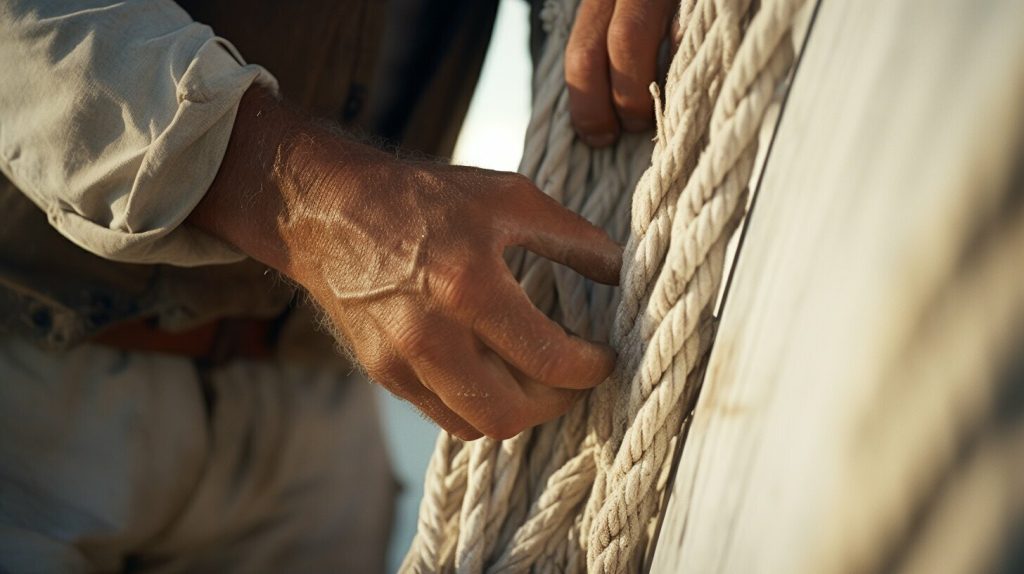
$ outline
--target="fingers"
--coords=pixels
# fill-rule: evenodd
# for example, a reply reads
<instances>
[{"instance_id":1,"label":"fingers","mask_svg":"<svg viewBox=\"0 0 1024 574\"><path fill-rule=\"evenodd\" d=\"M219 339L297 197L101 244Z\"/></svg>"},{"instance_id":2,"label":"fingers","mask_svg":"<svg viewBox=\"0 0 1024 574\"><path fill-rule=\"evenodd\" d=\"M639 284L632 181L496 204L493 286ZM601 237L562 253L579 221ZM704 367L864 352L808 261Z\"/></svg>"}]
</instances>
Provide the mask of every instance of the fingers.
<instances>
[{"instance_id":1,"label":"fingers","mask_svg":"<svg viewBox=\"0 0 1024 574\"><path fill-rule=\"evenodd\" d=\"M654 110L648 87L656 78L658 49L665 36L675 3L671 0L583 0L577 10L576 21L566 47L565 77L570 99L570 111L574 127L584 141L593 147L604 147L613 143L622 129L633 132L648 130L654 124Z\"/></svg>"},{"instance_id":2,"label":"fingers","mask_svg":"<svg viewBox=\"0 0 1024 574\"><path fill-rule=\"evenodd\" d=\"M659 47L666 34L673 3L666 0L617 0L607 33L607 44L611 89L611 98L623 128L627 131L636 132L650 129L654 122L654 109L648 86L656 79L657 58Z\"/></svg>"},{"instance_id":3,"label":"fingers","mask_svg":"<svg viewBox=\"0 0 1024 574\"><path fill-rule=\"evenodd\" d=\"M509 244L520 245L544 257L563 264L589 278L602 283L613 285L618 284L622 260L622 248L601 229L546 195L524 179L517 193L500 194L497 212L511 223L507 240Z\"/></svg>"},{"instance_id":4,"label":"fingers","mask_svg":"<svg viewBox=\"0 0 1024 574\"><path fill-rule=\"evenodd\" d=\"M408 352L409 363L418 378L452 410L459 413L470 424L491 438L507 439L526 429L559 416L569 409L578 396L578 392L546 387L534 384L530 385L528 394L500 359L481 345L472 334L453 325L439 338L445 341L443 345L428 344L419 351Z\"/></svg>"},{"instance_id":5,"label":"fingers","mask_svg":"<svg viewBox=\"0 0 1024 574\"><path fill-rule=\"evenodd\" d=\"M596 386L606 379L614 367L616 356L610 347L590 342L568 333L534 306L507 269L503 276L494 282L492 289L492 306L478 314L473 322L473 330L491 349L526 377L549 387L572 389L586 389Z\"/></svg>"},{"instance_id":6,"label":"fingers","mask_svg":"<svg viewBox=\"0 0 1024 574\"><path fill-rule=\"evenodd\" d=\"M612 144L617 139L620 129L618 119L613 108L609 70L609 60L607 34L614 10L615 0L582 0L577 11L576 20L566 47L565 64L565 78L569 93L569 106L574 127L583 140L593 147L605 147Z\"/></svg>"},{"instance_id":7,"label":"fingers","mask_svg":"<svg viewBox=\"0 0 1024 574\"><path fill-rule=\"evenodd\" d=\"M463 440L470 441L481 437L482 433L451 409L434 393L422 385L414 373L401 359L395 357L386 362L388 366L372 377L374 381L388 389L392 393L408 401L449 433Z\"/></svg>"}]
</instances>

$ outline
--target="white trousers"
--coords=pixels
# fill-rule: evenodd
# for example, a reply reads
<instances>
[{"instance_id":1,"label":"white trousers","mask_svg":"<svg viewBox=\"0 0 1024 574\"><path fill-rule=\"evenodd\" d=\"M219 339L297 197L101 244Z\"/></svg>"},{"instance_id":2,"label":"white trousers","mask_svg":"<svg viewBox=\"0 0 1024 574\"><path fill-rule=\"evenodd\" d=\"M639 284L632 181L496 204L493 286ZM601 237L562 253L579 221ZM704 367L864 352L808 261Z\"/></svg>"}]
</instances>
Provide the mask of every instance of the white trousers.
<instances>
[{"instance_id":1,"label":"white trousers","mask_svg":"<svg viewBox=\"0 0 1024 574\"><path fill-rule=\"evenodd\" d=\"M155 354L124 352L88 344L64 353L48 353L18 339L0 339L0 572L382 572L396 485L392 476L371 384L333 368L242 361L200 375L190 360Z\"/></svg>"}]
</instances>

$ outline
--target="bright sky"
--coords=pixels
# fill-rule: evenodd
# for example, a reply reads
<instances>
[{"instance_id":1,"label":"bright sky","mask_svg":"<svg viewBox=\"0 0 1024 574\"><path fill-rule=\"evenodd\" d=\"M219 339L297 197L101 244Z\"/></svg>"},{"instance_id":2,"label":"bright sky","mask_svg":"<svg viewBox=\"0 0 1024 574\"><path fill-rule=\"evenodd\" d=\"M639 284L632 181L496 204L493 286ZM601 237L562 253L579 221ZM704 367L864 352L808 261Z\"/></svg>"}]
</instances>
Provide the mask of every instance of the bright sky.
<instances>
[{"instance_id":1,"label":"bright sky","mask_svg":"<svg viewBox=\"0 0 1024 574\"><path fill-rule=\"evenodd\" d=\"M498 18L480 80L454 151L453 163L510 171L516 171L521 156L524 136L530 113L530 89L531 65L529 55L529 5L525 0L501 0L499 8Z\"/></svg>"},{"instance_id":2,"label":"bright sky","mask_svg":"<svg viewBox=\"0 0 1024 574\"><path fill-rule=\"evenodd\" d=\"M530 79L532 71L529 55L529 4L523 0L500 0L496 25L482 73L454 152L453 163L510 171L517 170L530 111ZM395 473L404 488L398 499L398 509L389 555L388 572L396 572L415 532L418 507L422 494L422 482L438 431L433 423L426 420L410 405L381 390L384 423Z\"/></svg>"}]
</instances>

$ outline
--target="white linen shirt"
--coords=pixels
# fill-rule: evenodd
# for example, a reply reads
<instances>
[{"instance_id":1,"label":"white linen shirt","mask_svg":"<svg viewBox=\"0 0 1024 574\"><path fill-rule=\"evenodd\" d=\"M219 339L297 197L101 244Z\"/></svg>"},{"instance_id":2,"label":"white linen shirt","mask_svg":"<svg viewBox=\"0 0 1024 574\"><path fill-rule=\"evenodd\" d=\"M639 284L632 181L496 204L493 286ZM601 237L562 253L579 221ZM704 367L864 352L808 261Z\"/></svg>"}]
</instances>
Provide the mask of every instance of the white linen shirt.
<instances>
[{"instance_id":1,"label":"white linen shirt","mask_svg":"<svg viewBox=\"0 0 1024 574\"><path fill-rule=\"evenodd\" d=\"M234 47L169 0L0 0L0 171L46 213L51 224L75 244L104 258L137 263L162 263L186 266L233 262L245 256L222 241L182 223L205 194L217 172L227 146L240 99L254 81L277 91L276 79L260 66L246 65Z\"/></svg>"}]
</instances>

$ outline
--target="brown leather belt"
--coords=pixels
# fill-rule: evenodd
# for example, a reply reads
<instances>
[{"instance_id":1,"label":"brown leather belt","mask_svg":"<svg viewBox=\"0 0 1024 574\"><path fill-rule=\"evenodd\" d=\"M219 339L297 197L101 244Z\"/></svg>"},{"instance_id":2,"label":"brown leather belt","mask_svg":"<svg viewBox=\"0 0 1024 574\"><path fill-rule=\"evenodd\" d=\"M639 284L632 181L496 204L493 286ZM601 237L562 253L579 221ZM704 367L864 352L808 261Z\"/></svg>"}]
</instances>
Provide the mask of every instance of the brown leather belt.
<instances>
[{"instance_id":1,"label":"brown leather belt","mask_svg":"<svg viewBox=\"0 0 1024 574\"><path fill-rule=\"evenodd\" d=\"M249 319L230 318L216 320L185 331L171 332L159 329L153 320L144 319L115 324L93 338L91 342L127 351L162 353L188 358L211 365L220 365L235 359L268 359L274 355L276 335L280 321L276 319Z\"/></svg>"}]
</instances>

